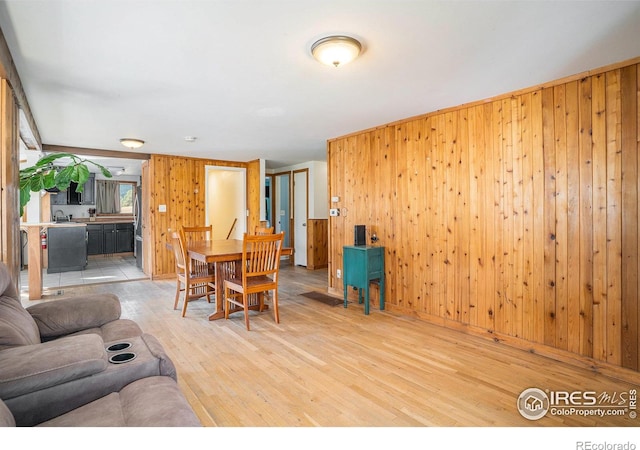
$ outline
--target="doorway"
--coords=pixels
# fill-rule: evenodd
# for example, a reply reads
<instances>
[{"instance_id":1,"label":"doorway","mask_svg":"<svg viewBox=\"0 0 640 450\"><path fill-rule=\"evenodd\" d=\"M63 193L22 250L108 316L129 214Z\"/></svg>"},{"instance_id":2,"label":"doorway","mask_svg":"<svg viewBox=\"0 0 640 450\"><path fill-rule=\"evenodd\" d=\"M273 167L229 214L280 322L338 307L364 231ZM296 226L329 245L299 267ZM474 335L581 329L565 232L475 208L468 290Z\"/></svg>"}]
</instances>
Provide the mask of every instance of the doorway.
<instances>
[{"instance_id":1,"label":"doorway","mask_svg":"<svg viewBox=\"0 0 640 450\"><path fill-rule=\"evenodd\" d=\"M274 180L273 175L265 175L265 215L264 219L267 227L272 227L274 222L274 207L273 196Z\"/></svg>"},{"instance_id":2,"label":"doorway","mask_svg":"<svg viewBox=\"0 0 640 450\"><path fill-rule=\"evenodd\" d=\"M221 166L205 166L205 173L206 191L205 195L206 209L206 224L213 226L213 239L243 239L243 235L247 231L246 224L247 211L246 206L246 169Z\"/></svg>"}]
</instances>

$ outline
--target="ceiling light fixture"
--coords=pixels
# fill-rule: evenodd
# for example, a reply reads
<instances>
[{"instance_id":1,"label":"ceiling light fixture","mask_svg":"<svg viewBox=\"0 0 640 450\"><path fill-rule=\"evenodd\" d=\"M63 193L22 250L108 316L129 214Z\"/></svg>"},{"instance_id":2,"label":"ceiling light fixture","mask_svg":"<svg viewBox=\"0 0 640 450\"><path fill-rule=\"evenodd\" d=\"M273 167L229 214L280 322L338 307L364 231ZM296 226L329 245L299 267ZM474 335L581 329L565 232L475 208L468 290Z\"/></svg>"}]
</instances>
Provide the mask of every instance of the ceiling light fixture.
<instances>
[{"instance_id":1,"label":"ceiling light fixture","mask_svg":"<svg viewBox=\"0 0 640 450\"><path fill-rule=\"evenodd\" d=\"M123 175L125 172L125 168L123 167L110 167L112 166L108 167L108 168L111 173L117 176Z\"/></svg>"},{"instance_id":2,"label":"ceiling light fixture","mask_svg":"<svg viewBox=\"0 0 640 450\"><path fill-rule=\"evenodd\" d=\"M359 41L351 37L337 35L323 38L315 42L311 47L311 52L315 59L324 64L336 67L349 63L360 54L362 47Z\"/></svg>"},{"instance_id":3,"label":"ceiling light fixture","mask_svg":"<svg viewBox=\"0 0 640 450\"><path fill-rule=\"evenodd\" d=\"M133 150L134 149L140 148L145 142L143 140L132 138L123 138L119 140L121 144Z\"/></svg>"}]
</instances>

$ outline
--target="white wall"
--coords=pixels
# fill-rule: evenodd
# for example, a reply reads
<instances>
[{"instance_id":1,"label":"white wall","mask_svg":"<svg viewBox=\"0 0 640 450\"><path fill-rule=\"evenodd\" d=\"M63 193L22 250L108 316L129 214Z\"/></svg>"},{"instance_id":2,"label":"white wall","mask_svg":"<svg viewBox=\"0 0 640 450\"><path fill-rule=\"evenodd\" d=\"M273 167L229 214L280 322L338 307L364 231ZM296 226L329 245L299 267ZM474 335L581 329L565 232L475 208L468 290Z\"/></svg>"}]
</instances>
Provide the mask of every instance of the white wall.
<instances>
[{"instance_id":1,"label":"white wall","mask_svg":"<svg viewBox=\"0 0 640 450\"><path fill-rule=\"evenodd\" d=\"M35 192L31 192L31 198L25 208L27 223L36 223L40 222L40 195ZM27 160L19 165L21 169L34 165L40 157L40 152L38 151L28 150L22 141L20 139L20 158Z\"/></svg>"},{"instance_id":2,"label":"white wall","mask_svg":"<svg viewBox=\"0 0 640 450\"><path fill-rule=\"evenodd\" d=\"M206 166L206 203L207 225L213 225L213 239L226 239L234 219L238 219L230 237L232 239L242 239L246 228L246 170L224 167Z\"/></svg>"}]
</instances>

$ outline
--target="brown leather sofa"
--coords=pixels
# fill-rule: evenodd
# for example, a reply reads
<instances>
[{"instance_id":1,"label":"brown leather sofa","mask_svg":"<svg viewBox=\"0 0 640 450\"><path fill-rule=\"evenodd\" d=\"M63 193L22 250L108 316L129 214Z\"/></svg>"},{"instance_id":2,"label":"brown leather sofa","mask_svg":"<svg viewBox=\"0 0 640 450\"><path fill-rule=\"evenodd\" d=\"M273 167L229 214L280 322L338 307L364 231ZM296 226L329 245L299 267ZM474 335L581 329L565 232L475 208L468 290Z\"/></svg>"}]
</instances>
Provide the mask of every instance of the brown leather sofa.
<instances>
[{"instance_id":1,"label":"brown leather sofa","mask_svg":"<svg viewBox=\"0 0 640 450\"><path fill-rule=\"evenodd\" d=\"M198 426L199 422L178 388L175 367L159 342L154 336L144 333L134 321L120 318L121 310L119 299L115 295L101 294L47 301L24 309L15 289L6 266L0 262L0 398L5 408L0 405L0 423L21 426L47 425L78 426Z\"/></svg>"}]
</instances>

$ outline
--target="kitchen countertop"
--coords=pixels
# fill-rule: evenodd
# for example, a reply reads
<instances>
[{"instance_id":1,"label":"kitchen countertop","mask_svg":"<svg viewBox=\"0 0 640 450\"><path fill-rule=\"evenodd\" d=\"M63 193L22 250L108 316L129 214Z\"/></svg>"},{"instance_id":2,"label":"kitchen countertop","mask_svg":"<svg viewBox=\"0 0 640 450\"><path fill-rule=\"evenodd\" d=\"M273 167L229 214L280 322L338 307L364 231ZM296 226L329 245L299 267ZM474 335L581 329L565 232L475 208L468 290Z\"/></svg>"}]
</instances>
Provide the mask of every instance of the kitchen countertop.
<instances>
[{"instance_id":1,"label":"kitchen countertop","mask_svg":"<svg viewBox=\"0 0 640 450\"><path fill-rule=\"evenodd\" d=\"M61 227L81 227L86 226L86 223L68 222L43 222L41 223L21 223L20 226L22 228L36 227L40 228Z\"/></svg>"},{"instance_id":2,"label":"kitchen countertop","mask_svg":"<svg viewBox=\"0 0 640 450\"><path fill-rule=\"evenodd\" d=\"M85 224L85 225L90 224L118 223L133 223L134 221L133 217L124 217L122 218L97 218L93 221L90 221L88 218L74 219L71 220L72 223Z\"/></svg>"}]
</instances>

